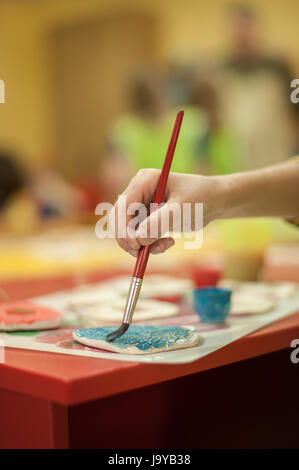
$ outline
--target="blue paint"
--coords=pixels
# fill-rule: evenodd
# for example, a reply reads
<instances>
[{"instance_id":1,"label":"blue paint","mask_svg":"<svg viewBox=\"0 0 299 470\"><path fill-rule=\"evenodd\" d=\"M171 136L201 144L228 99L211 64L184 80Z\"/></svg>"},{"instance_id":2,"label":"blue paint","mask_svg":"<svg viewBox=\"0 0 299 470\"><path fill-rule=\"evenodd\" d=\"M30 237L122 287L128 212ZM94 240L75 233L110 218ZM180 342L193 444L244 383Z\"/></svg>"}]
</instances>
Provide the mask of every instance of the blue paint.
<instances>
[{"instance_id":1,"label":"blue paint","mask_svg":"<svg viewBox=\"0 0 299 470\"><path fill-rule=\"evenodd\" d=\"M132 325L123 336L115 340L112 344L120 348L126 348L133 346L143 351L149 350L152 348L163 348L166 346L171 346L178 342L180 343L184 343L190 340L196 333L195 331L179 326L144 326ZM74 331L77 337L100 341L106 341L106 335L116 330L115 327L110 327L103 327L84 329L79 329Z\"/></svg>"},{"instance_id":2,"label":"blue paint","mask_svg":"<svg viewBox=\"0 0 299 470\"><path fill-rule=\"evenodd\" d=\"M225 319L229 313L231 302L231 290L227 289L223 289L215 287L207 287L193 290L194 302L194 307L202 322L206 323L221 324L225 323Z\"/></svg>"}]
</instances>

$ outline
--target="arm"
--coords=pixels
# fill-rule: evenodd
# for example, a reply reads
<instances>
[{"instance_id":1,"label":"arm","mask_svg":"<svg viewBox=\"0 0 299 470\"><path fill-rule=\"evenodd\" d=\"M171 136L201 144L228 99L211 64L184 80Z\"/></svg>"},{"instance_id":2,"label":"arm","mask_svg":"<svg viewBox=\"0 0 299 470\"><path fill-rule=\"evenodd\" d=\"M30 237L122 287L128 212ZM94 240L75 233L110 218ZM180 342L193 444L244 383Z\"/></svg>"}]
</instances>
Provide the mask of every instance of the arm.
<instances>
[{"instance_id":1,"label":"arm","mask_svg":"<svg viewBox=\"0 0 299 470\"><path fill-rule=\"evenodd\" d=\"M299 216L299 162L294 161L268 167L258 170L219 177L220 192L223 197L223 213L221 218L258 217L263 216L289 218L294 218Z\"/></svg>"}]
</instances>

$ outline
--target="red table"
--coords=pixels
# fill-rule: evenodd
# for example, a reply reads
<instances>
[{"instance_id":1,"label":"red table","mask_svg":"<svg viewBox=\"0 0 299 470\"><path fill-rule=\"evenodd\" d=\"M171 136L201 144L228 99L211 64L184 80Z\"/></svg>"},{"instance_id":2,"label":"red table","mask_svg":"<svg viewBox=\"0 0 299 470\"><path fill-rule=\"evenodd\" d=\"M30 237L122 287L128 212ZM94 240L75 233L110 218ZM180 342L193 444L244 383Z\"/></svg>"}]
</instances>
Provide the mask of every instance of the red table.
<instances>
[{"instance_id":1,"label":"red table","mask_svg":"<svg viewBox=\"0 0 299 470\"><path fill-rule=\"evenodd\" d=\"M292 364L290 360L290 342L299 336L299 312L194 362L181 365L153 365L123 362L7 348L5 352L5 363L0 365L0 448L199 448L230 447L299 447L296 413L298 402L299 364ZM2 285L12 298L21 298L44 294L73 285L70 277L38 281L10 282Z\"/></svg>"}]
</instances>

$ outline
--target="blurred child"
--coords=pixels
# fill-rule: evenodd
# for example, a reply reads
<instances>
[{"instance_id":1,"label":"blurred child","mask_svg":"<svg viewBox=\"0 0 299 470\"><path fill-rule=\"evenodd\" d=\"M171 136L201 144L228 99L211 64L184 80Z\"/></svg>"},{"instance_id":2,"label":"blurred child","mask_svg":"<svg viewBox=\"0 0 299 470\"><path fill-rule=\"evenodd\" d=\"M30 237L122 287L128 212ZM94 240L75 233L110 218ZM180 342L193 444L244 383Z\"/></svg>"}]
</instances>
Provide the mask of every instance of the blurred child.
<instances>
[{"instance_id":1,"label":"blurred child","mask_svg":"<svg viewBox=\"0 0 299 470\"><path fill-rule=\"evenodd\" d=\"M133 174L141 168L161 168L176 114L176 110L169 110L161 91L162 87L160 78L152 74L137 77L132 84L129 97L130 105L130 112L119 118L111 128L110 137L110 152L107 156L102 175L103 183L107 186L115 188L115 195L124 188ZM185 107L185 116L172 167L173 171L182 173L194 171L196 167L195 148L198 137L204 130L204 121L200 112L194 109Z\"/></svg>"},{"instance_id":2,"label":"blurred child","mask_svg":"<svg viewBox=\"0 0 299 470\"><path fill-rule=\"evenodd\" d=\"M227 128L223 120L219 94L217 88L211 81L205 80L197 80L194 85L193 91L191 99L193 105L197 107L203 112L207 122L206 130L203 135L198 135L196 152L198 159L198 172L204 174L225 174L234 172L241 169L241 164L238 160L237 141L232 134Z\"/></svg>"},{"instance_id":3,"label":"blurred child","mask_svg":"<svg viewBox=\"0 0 299 470\"><path fill-rule=\"evenodd\" d=\"M32 170L29 174L18 164L14 154L4 151L0 151L0 218L5 225L18 231L34 229L38 224L40 220L50 217L70 217L77 213L84 208L85 199L82 193L64 180L54 170L44 169Z\"/></svg>"}]
</instances>

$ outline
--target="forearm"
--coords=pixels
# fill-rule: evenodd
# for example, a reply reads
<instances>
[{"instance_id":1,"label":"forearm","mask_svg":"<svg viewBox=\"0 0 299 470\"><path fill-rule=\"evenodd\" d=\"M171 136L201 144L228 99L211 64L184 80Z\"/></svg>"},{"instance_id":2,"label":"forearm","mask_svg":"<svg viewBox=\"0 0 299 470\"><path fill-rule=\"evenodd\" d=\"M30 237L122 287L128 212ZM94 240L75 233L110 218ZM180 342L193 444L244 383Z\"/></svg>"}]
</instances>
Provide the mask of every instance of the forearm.
<instances>
[{"instance_id":1,"label":"forearm","mask_svg":"<svg viewBox=\"0 0 299 470\"><path fill-rule=\"evenodd\" d=\"M218 182L219 189L217 197L219 201L216 218L263 217L261 216L270 217L294 218L299 216L299 163L295 161L281 164L254 171L223 176L215 177Z\"/></svg>"}]
</instances>

